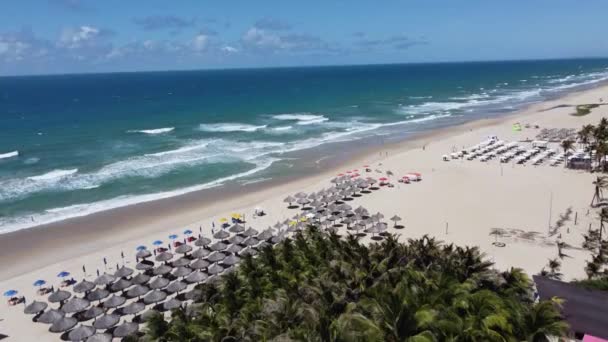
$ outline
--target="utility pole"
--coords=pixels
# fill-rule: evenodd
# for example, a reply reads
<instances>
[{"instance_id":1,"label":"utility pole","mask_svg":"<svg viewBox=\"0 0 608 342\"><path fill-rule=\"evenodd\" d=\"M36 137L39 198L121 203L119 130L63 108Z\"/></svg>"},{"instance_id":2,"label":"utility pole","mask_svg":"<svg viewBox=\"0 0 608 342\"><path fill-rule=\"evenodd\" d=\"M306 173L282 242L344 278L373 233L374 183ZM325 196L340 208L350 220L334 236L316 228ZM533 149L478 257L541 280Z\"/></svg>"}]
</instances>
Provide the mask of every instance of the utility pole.
<instances>
[{"instance_id":1,"label":"utility pole","mask_svg":"<svg viewBox=\"0 0 608 342\"><path fill-rule=\"evenodd\" d=\"M549 205L549 211L548 226L549 234L551 230L551 225L552 207L552 202L553 194L551 190L550 194Z\"/></svg>"}]
</instances>

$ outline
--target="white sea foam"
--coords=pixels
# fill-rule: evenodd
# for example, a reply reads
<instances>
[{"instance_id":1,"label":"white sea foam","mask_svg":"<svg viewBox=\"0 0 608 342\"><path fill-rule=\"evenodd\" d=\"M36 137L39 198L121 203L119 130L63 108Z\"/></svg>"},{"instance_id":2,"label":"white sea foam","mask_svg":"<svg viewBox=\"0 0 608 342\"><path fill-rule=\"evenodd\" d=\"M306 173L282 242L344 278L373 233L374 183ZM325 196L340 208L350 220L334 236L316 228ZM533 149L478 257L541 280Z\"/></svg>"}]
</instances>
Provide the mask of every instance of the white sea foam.
<instances>
[{"instance_id":1,"label":"white sea foam","mask_svg":"<svg viewBox=\"0 0 608 342\"><path fill-rule=\"evenodd\" d=\"M275 131L287 131L292 129L294 127L290 126L280 126L278 127L274 127L270 130Z\"/></svg>"},{"instance_id":2,"label":"white sea foam","mask_svg":"<svg viewBox=\"0 0 608 342\"><path fill-rule=\"evenodd\" d=\"M330 120L326 116L309 113L291 113L289 114L284 114L274 115L273 118L277 120L290 121L296 121L296 125L312 125L322 123Z\"/></svg>"},{"instance_id":3,"label":"white sea foam","mask_svg":"<svg viewBox=\"0 0 608 342\"><path fill-rule=\"evenodd\" d=\"M170 132L174 130L176 128L172 127L167 127L163 128L154 129L142 130L132 130L127 132L132 133L141 133L153 135L157 134L161 134Z\"/></svg>"},{"instance_id":4,"label":"white sea foam","mask_svg":"<svg viewBox=\"0 0 608 342\"><path fill-rule=\"evenodd\" d=\"M41 175L28 177L28 179L35 181L47 181L64 178L68 176L72 175L78 172L78 169L69 169L67 170L57 169Z\"/></svg>"},{"instance_id":5,"label":"white sea foam","mask_svg":"<svg viewBox=\"0 0 608 342\"><path fill-rule=\"evenodd\" d=\"M19 155L19 151L13 151L11 152L0 154L0 159L6 159L16 157L20 156Z\"/></svg>"},{"instance_id":6,"label":"white sea foam","mask_svg":"<svg viewBox=\"0 0 608 342\"><path fill-rule=\"evenodd\" d=\"M236 123L217 123L215 124L199 124L199 130L207 132L236 132L240 131L245 132L254 132L263 129L267 127L266 125L255 125Z\"/></svg>"}]
</instances>

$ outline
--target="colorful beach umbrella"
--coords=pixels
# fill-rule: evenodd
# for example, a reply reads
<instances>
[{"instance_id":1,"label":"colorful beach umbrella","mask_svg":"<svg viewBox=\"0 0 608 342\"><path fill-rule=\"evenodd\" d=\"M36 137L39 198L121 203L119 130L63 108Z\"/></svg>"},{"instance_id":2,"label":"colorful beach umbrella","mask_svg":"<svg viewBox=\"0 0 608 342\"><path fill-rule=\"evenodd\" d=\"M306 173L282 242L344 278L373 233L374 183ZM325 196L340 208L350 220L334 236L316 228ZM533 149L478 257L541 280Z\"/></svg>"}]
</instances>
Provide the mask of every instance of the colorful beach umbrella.
<instances>
[{"instance_id":1,"label":"colorful beach umbrella","mask_svg":"<svg viewBox=\"0 0 608 342\"><path fill-rule=\"evenodd\" d=\"M41 279L37 280L33 283L33 286L41 286L46 284L46 281Z\"/></svg>"},{"instance_id":2,"label":"colorful beach umbrella","mask_svg":"<svg viewBox=\"0 0 608 342\"><path fill-rule=\"evenodd\" d=\"M70 273L66 271L63 271L61 272L56 276L62 278L66 277L70 275Z\"/></svg>"},{"instance_id":3,"label":"colorful beach umbrella","mask_svg":"<svg viewBox=\"0 0 608 342\"><path fill-rule=\"evenodd\" d=\"M14 290L9 290L5 292L4 291L4 296L7 297L11 297L16 295L17 293L18 295L18 291Z\"/></svg>"},{"instance_id":4,"label":"colorful beach umbrella","mask_svg":"<svg viewBox=\"0 0 608 342\"><path fill-rule=\"evenodd\" d=\"M220 223L224 223L228 221L227 220L226 218L220 218L219 221Z\"/></svg>"},{"instance_id":5,"label":"colorful beach umbrella","mask_svg":"<svg viewBox=\"0 0 608 342\"><path fill-rule=\"evenodd\" d=\"M137 247L136 248L137 251L146 250L147 248L146 246L142 245L141 245Z\"/></svg>"},{"instance_id":6,"label":"colorful beach umbrella","mask_svg":"<svg viewBox=\"0 0 608 342\"><path fill-rule=\"evenodd\" d=\"M152 244L156 246L162 245L164 243L160 240L157 240L152 243Z\"/></svg>"},{"instance_id":7,"label":"colorful beach umbrella","mask_svg":"<svg viewBox=\"0 0 608 342\"><path fill-rule=\"evenodd\" d=\"M174 240L178 238L179 237L175 234L172 234L171 236L170 234L168 238Z\"/></svg>"},{"instance_id":8,"label":"colorful beach umbrella","mask_svg":"<svg viewBox=\"0 0 608 342\"><path fill-rule=\"evenodd\" d=\"M184 231L183 234L187 235L191 235L193 232L190 230L188 229Z\"/></svg>"}]
</instances>

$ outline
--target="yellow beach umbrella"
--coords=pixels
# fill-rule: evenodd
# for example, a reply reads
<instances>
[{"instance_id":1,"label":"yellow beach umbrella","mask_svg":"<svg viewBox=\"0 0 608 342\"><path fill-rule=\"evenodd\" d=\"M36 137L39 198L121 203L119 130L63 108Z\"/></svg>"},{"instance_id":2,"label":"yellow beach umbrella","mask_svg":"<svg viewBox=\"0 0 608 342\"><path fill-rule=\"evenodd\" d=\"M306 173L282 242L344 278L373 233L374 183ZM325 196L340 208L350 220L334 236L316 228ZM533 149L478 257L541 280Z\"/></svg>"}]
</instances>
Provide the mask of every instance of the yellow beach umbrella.
<instances>
[{"instance_id":1,"label":"yellow beach umbrella","mask_svg":"<svg viewBox=\"0 0 608 342\"><path fill-rule=\"evenodd\" d=\"M224 223L228 221L227 220L226 218L220 218L219 221L220 223Z\"/></svg>"},{"instance_id":2,"label":"yellow beach umbrella","mask_svg":"<svg viewBox=\"0 0 608 342\"><path fill-rule=\"evenodd\" d=\"M297 221L293 220L288 223L290 224L288 225L293 226L297 224Z\"/></svg>"},{"instance_id":3,"label":"yellow beach umbrella","mask_svg":"<svg viewBox=\"0 0 608 342\"><path fill-rule=\"evenodd\" d=\"M307 217L301 217L300 220L302 222L306 222L307 221Z\"/></svg>"}]
</instances>

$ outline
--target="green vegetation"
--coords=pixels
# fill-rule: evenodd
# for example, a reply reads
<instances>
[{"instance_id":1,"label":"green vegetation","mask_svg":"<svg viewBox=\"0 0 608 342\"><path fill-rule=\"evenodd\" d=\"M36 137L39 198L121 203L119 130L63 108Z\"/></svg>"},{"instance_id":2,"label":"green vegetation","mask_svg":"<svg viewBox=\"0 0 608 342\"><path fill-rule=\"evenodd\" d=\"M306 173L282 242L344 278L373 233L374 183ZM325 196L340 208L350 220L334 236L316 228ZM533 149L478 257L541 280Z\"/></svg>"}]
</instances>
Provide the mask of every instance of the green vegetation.
<instances>
[{"instance_id":1,"label":"green vegetation","mask_svg":"<svg viewBox=\"0 0 608 342\"><path fill-rule=\"evenodd\" d=\"M215 282L200 285L195 291L200 291L200 298L187 308L173 311L171 321L165 321L159 314L148 321L145 340L174 341L488 341L546 341L546 335L560 336L566 332L567 326L561 319L555 302L533 303L530 280L519 268L499 273L477 248L444 245L429 236L399 244L394 236L388 236L383 242L364 245L351 235L345 238L320 232L314 226L275 246L266 246L256 258L246 257L235 271L224 275Z\"/></svg>"},{"instance_id":2,"label":"green vegetation","mask_svg":"<svg viewBox=\"0 0 608 342\"><path fill-rule=\"evenodd\" d=\"M597 126L591 125L584 125L578 133L578 140L580 143L589 154L590 159L595 160L596 168L591 167L589 171L597 170L606 171L606 165L605 160L608 155L608 118L602 118Z\"/></svg>"},{"instance_id":3,"label":"green vegetation","mask_svg":"<svg viewBox=\"0 0 608 342\"><path fill-rule=\"evenodd\" d=\"M589 114L593 108L595 108L599 107L599 104L584 104L582 105L577 105L576 108L576 113L571 114L574 116L583 116Z\"/></svg>"}]
</instances>

